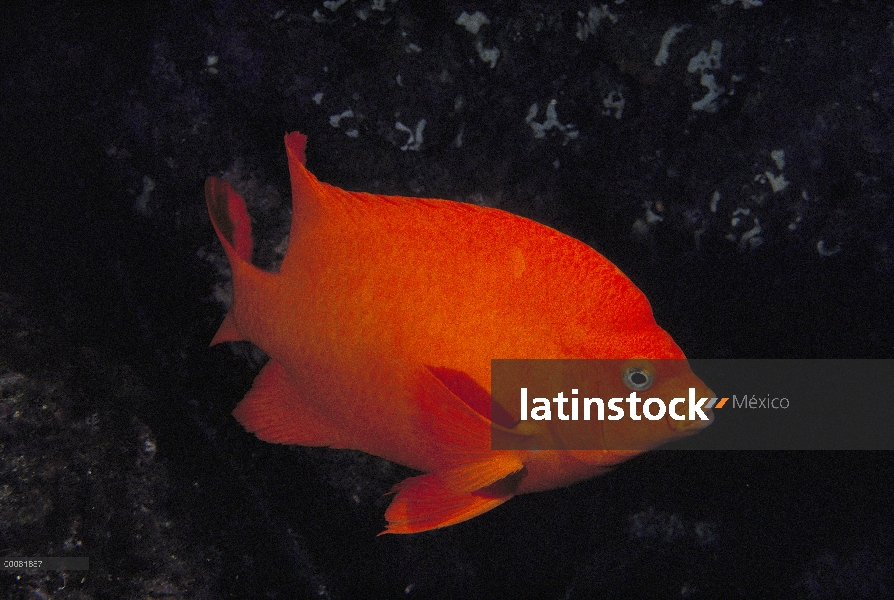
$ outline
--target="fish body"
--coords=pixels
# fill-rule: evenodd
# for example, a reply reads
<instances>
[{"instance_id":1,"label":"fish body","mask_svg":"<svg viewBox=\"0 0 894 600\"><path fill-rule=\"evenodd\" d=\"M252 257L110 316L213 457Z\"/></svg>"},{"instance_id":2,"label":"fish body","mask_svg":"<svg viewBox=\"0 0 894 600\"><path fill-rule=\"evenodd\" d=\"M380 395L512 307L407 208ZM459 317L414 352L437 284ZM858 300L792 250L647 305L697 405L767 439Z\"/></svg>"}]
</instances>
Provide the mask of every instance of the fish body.
<instances>
[{"instance_id":1,"label":"fish body","mask_svg":"<svg viewBox=\"0 0 894 600\"><path fill-rule=\"evenodd\" d=\"M271 357L233 414L245 428L267 442L357 449L424 472L395 486L396 495L386 513L388 533L411 533L455 524L494 508L514 495L559 487L596 475L640 451L491 450L490 396L491 358L684 358L683 352L655 322L647 299L612 263L585 244L538 223L498 210L459 202L349 192L318 181L304 166L305 135L290 133L285 139L292 184L293 212L288 249L278 274L253 267L250 222L244 201L226 181L211 177L205 184L210 217L233 270L233 304L212 343L248 339ZM631 434L644 449L696 431L702 424L661 420ZM711 393L688 369L673 376L674 383ZM506 425L509 435L523 434Z\"/></svg>"}]
</instances>

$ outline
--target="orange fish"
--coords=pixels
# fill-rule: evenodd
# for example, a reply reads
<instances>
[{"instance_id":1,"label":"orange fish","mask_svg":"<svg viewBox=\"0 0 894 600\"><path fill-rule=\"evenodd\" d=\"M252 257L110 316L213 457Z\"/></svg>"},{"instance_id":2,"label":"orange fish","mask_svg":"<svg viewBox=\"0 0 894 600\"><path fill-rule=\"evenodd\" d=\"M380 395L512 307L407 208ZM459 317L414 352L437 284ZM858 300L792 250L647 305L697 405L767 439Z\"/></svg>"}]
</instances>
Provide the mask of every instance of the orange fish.
<instances>
[{"instance_id":1,"label":"orange fish","mask_svg":"<svg viewBox=\"0 0 894 600\"><path fill-rule=\"evenodd\" d=\"M288 250L278 274L251 265L252 236L245 202L226 181L211 176L205 186L208 213L232 267L233 303L212 343L248 339L271 357L232 414L248 431L269 442L362 450L425 473L400 482L385 516L389 524L383 533L412 533L452 525L480 515L518 494L553 489L591 477L637 454L640 450L492 450L490 419L490 371L492 358L685 358L679 346L655 323L648 300L617 267L584 243L535 222L498 210L460 202L349 192L319 181L304 167L306 136L296 132L285 136L292 187L293 212ZM614 438L635 440L638 448L651 448L702 429L704 422L663 420L638 422L635 429L615 431ZM712 394L688 368L669 377L679 386L696 388L700 397ZM619 372L606 385L606 395L622 380ZM626 426L606 421L605 428ZM664 384L659 367L655 381Z\"/></svg>"}]
</instances>

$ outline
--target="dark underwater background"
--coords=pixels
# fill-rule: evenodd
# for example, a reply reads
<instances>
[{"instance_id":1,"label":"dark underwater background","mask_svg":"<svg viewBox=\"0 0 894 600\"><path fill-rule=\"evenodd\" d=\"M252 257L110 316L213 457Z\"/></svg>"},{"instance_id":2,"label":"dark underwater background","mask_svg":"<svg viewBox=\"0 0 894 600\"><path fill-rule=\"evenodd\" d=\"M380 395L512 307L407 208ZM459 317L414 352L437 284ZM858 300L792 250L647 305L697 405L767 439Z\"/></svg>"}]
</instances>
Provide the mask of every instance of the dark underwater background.
<instances>
[{"instance_id":1,"label":"dark underwater background","mask_svg":"<svg viewBox=\"0 0 894 600\"><path fill-rule=\"evenodd\" d=\"M260 265L275 266L288 225L290 191L282 135L297 129L308 135L308 167L322 180L346 189L477 202L533 218L587 242L618 265L649 297L657 320L692 358L893 358L894 348L894 6L884 1L503 2L435 3L389 0L292 2L243 1L121 3L67 2L15 3L0 14L0 545L3 556L89 556L90 571L0 571L0 598L117 598L894 598L894 457L891 452L651 452L574 487L516 498L496 510L452 528L411 536L380 536L389 488L412 471L357 452L269 445L244 432L230 414L264 360L247 343L206 347L223 315L229 274L206 213L202 188L207 175L225 175L249 200ZM664 32L680 24L665 65L655 65ZM478 11L487 18L476 32L456 20ZM688 68L702 51L702 68Z\"/></svg>"}]
</instances>

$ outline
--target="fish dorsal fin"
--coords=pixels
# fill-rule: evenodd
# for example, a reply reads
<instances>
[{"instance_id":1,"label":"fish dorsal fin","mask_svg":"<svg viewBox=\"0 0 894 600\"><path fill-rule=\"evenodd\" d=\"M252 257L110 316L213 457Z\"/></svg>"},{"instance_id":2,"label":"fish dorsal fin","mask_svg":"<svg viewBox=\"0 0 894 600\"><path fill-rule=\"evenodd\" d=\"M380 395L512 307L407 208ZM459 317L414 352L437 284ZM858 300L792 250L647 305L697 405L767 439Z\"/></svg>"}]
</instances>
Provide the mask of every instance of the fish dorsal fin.
<instances>
[{"instance_id":1,"label":"fish dorsal fin","mask_svg":"<svg viewBox=\"0 0 894 600\"><path fill-rule=\"evenodd\" d=\"M363 204L363 199L380 197L347 191L318 180L305 166L306 136L296 132L287 135L285 139L290 174L292 197L292 214L289 238L289 245L279 272L285 274L293 273L297 265L302 263L307 253L315 256L317 248L324 246L329 251L338 250L341 246L337 243L341 234L337 230L346 213L354 211ZM315 237L311 247L302 245L303 236L315 234L322 237Z\"/></svg>"},{"instance_id":2,"label":"fish dorsal fin","mask_svg":"<svg viewBox=\"0 0 894 600\"><path fill-rule=\"evenodd\" d=\"M305 167L305 160L306 136L296 132L286 135L285 140L292 192L292 217L290 237L300 230L304 223L326 200L332 192L349 193L321 182Z\"/></svg>"},{"instance_id":3,"label":"fish dorsal fin","mask_svg":"<svg viewBox=\"0 0 894 600\"><path fill-rule=\"evenodd\" d=\"M302 402L302 391L289 377L285 368L278 362L271 359L257 376L251 389L233 411L233 416L250 432L266 442L312 446L343 446L338 432L323 419L312 411L310 403Z\"/></svg>"},{"instance_id":4,"label":"fish dorsal fin","mask_svg":"<svg viewBox=\"0 0 894 600\"><path fill-rule=\"evenodd\" d=\"M305 153L307 140L307 136L298 132L287 133L285 137L285 142L288 161L291 166L293 160L303 165L306 163L306 157Z\"/></svg>"}]
</instances>

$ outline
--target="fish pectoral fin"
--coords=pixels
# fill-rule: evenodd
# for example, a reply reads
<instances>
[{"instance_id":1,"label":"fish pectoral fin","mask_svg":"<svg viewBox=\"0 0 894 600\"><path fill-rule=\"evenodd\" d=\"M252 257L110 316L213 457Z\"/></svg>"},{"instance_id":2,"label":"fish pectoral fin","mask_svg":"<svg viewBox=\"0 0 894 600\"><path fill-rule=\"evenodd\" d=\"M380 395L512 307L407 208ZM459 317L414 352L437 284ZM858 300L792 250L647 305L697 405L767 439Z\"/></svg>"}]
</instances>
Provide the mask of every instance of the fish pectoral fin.
<instances>
[{"instance_id":1,"label":"fish pectoral fin","mask_svg":"<svg viewBox=\"0 0 894 600\"><path fill-rule=\"evenodd\" d=\"M482 389L477 394L482 397L475 402L469 402L468 394L460 396L462 389L445 381L443 372L448 370L424 366L419 370L418 385L414 395L418 409L414 426L438 441L439 451L437 472L448 481L450 486L468 491L483 487L522 468L522 463L517 457L516 450L526 451L531 448L534 438L531 432L509 429L491 421L474 408L475 404L482 405L490 400L490 393ZM463 373L454 370L454 384L457 379L473 380ZM467 391L477 384L467 383L463 385ZM493 449L493 443L501 444L498 451Z\"/></svg>"},{"instance_id":2,"label":"fish pectoral fin","mask_svg":"<svg viewBox=\"0 0 894 600\"><path fill-rule=\"evenodd\" d=\"M488 454L486 458L472 462L462 464L437 473L438 477L449 490L457 492L472 492L483 488L521 471L525 466L514 452L500 451L495 451Z\"/></svg>"},{"instance_id":3,"label":"fish pectoral fin","mask_svg":"<svg viewBox=\"0 0 894 600\"><path fill-rule=\"evenodd\" d=\"M433 372L431 367L421 366L418 371L417 388L413 394L417 403L416 420L414 426L420 431L426 432L433 439L437 439L441 448L441 458L445 467L451 467L478 460L486 453L491 453L491 422L458 396Z\"/></svg>"},{"instance_id":4,"label":"fish pectoral fin","mask_svg":"<svg viewBox=\"0 0 894 600\"><path fill-rule=\"evenodd\" d=\"M250 432L266 442L312 446L341 446L343 442L337 430L328 424L327 420L313 410L311 405L301 400L303 392L290 378L285 368L278 362L271 359L257 376L251 389L233 411L233 416Z\"/></svg>"},{"instance_id":5,"label":"fish pectoral fin","mask_svg":"<svg viewBox=\"0 0 894 600\"><path fill-rule=\"evenodd\" d=\"M385 533L402 534L415 533L449 526L468 520L484 513L498 506L511 498L527 471L523 468L480 489L473 491L459 491L449 488L439 474L430 474L409 478L397 484L392 491L397 493L385 513L389 525L380 535Z\"/></svg>"}]
</instances>

